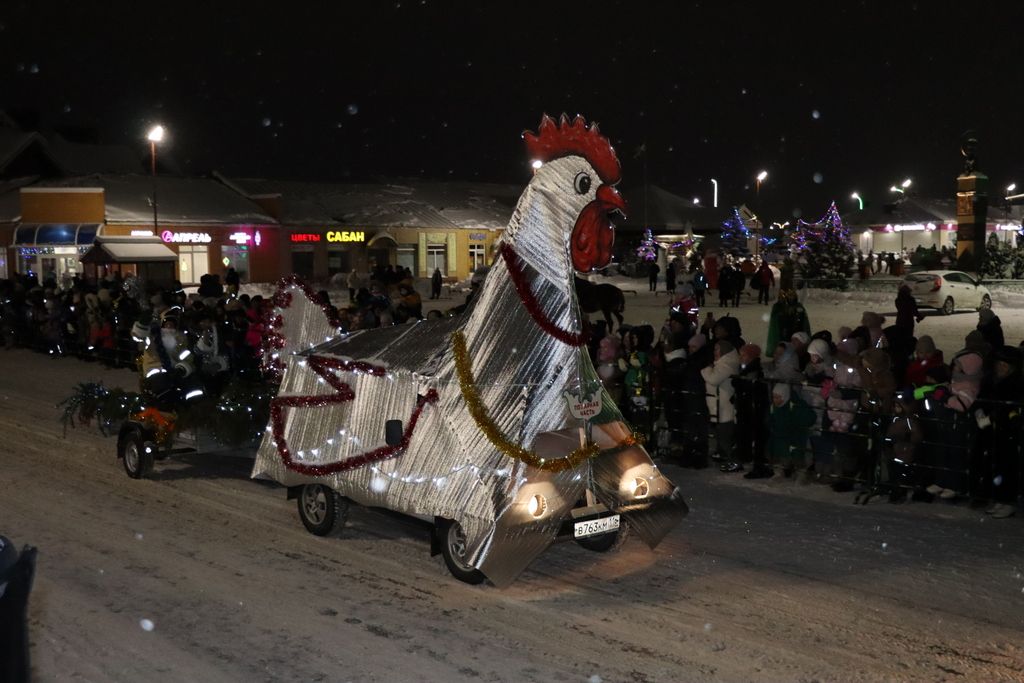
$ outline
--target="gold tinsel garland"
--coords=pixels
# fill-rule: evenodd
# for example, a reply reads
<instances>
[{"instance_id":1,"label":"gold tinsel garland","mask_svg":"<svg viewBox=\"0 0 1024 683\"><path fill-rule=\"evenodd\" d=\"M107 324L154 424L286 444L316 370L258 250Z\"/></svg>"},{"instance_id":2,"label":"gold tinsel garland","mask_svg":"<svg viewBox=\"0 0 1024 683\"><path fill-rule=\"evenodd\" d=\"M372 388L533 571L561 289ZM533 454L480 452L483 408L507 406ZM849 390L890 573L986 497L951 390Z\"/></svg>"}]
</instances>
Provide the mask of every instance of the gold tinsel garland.
<instances>
[{"instance_id":1,"label":"gold tinsel garland","mask_svg":"<svg viewBox=\"0 0 1024 683\"><path fill-rule=\"evenodd\" d=\"M528 450L510 441L501 431L491 418L481 400L476 388L464 335L460 330L452 334L455 366L462 395L471 415L479 428L493 445L506 455L538 469L555 472L572 469L602 451L598 445L591 443L579 447L563 458L547 460ZM617 448L638 443L634 437L627 437Z\"/></svg>"}]
</instances>

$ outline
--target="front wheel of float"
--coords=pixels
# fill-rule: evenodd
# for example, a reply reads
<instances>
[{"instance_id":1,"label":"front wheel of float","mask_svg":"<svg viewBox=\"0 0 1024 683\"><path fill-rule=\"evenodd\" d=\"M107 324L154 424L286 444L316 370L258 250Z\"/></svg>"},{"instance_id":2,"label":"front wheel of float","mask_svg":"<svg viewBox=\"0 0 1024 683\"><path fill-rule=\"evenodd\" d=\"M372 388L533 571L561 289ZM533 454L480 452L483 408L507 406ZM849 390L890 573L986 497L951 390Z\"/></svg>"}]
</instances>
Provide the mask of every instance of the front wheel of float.
<instances>
[{"instance_id":1,"label":"front wheel of float","mask_svg":"<svg viewBox=\"0 0 1024 683\"><path fill-rule=\"evenodd\" d=\"M307 531L318 536L325 536L343 527L348 515L348 501L328 486L321 484L308 484L303 486L297 500L297 505L300 518Z\"/></svg>"},{"instance_id":2,"label":"front wheel of float","mask_svg":"<svg viewBox=\"0 0 1024 683\"><path fill-rule=\"evenodd\" d=\"M576 541L581 547L594 552L613 552L619 550L628 538L628 527L622 525L614 532L592 537L576 539Z\"/></svg>"},{"instance_id":3,"label":"front wheel of float","mask_svg":"<svg viewBox=\"0 0 1024 683\"><path fill-rule=\"evenodd\" d=\"M470 564L467 558L466 536L461 526L457 521L449 520L439 520L437 528L438 538L440 542L440 550L449 571L457 579L463 582L474 585L482 583L485 579L484 574Z\"/></svg>"}]
</instances>

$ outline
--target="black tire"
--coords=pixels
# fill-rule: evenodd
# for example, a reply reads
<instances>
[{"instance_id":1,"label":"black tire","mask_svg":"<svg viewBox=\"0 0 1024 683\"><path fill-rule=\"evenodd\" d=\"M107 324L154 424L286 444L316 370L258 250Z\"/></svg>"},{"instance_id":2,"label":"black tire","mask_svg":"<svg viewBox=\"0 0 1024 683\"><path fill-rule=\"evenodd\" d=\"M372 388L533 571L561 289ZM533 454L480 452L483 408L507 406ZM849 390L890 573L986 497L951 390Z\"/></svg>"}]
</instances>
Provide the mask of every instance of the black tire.
<instances>
[{"instance_id":1,"label":"black tire","mask_svg":"<svg viewBox=\"0 0 1024 683\"><path fill-rule=\"evenodd\" d=\"M348 501L328 486L321 484L309 484L303 486L297 499L297 504L299 516L306 529L312 534L319 536L326 536L330 534L337 528L343 528L348 515Z\"/></svg>"},{"instance_id":2,"label":"black tire","mask_svg":"<svg viewBox=\"0 0 1024 683\"><path fill-rule=\"evenodd\" d=\"M152 470L156 446L152 441L147 441L141 429L137 427L133 427L121 434L118 443L118 449L117 453L123 464L125 471L130 478L137 479L144 478Z\"/></svg>"},{"instance_id":3,"label":"black tire","mask_svg":"<svg viewBox=\"0 0 1024 683\"><path fill-rule=\"evenodd\" d=\"M589 551L602 553L609 552L619 551L628 537L628 528L624 525L620 525L619 529L613 533L607 533L598 536L576 539L576 543Z\"/></svg>"},{"instance_id":4,"label":"black tire","mask_svg":"<svg viewBox=\"0 0 1024 683\"><path fill-rule=\"evenodd\" d=\"M947 297L945 301L941 310L944 315L949 315L953 314L955 310L955 306L954 301L952 297Z\"/></svg>"},{"instance_id":5,"label":"black tire","mask_svg":"<svg viewBox=\"0 0 1024 683\"><path fill-rule=\"evenodd\" d=\"M982 297L980 305L978 311L982 310L991 309L992 303L990 296L986 294Z\"/></svg>"},{"instance_id":6,"label":"black tire","mask_svg":"<svg viewBox=\"0 0 1024 683\"><path fill-rule=\"evenodd\" d=\"M486 578L483 573L466 562L465 536L458 522L451 520L441 520L437 527L437 532L442 555L449 571L455 578L467 584L476 585L482 583Z\"/></svg>"}]
</instances>

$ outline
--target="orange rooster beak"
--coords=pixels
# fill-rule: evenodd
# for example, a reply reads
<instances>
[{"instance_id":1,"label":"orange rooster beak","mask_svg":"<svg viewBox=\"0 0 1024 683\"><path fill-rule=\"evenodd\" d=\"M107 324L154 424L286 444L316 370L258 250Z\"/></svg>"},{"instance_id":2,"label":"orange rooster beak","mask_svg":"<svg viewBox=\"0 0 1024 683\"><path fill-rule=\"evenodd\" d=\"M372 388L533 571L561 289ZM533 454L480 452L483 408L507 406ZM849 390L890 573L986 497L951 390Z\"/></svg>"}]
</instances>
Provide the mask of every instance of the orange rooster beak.
<instances>
[{"instance_id":1,"label":"orange rooster beak","mask_svg":"<svg viewBox=\"0 0 1024 683\"><path fill-rule=\"evenodd\" d=\"M601 203L602 209L610 213L617 210L621 212L624 218L626 216L627 210L626 204L621 195L615 187L608 185L601 185L596 192L596 198Z\"/></svg>"}]
</instances>

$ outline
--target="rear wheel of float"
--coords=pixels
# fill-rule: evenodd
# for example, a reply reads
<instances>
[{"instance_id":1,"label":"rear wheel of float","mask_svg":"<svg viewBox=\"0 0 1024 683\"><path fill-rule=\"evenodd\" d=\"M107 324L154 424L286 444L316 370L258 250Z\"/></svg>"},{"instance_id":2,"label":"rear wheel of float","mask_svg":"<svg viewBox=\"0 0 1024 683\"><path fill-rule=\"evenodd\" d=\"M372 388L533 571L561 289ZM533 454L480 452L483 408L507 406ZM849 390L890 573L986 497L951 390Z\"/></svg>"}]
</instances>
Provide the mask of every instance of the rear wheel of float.
<instances>
[{"instance_id":1,"label":"rear wheel of float","mask_svg":"<svg viewBox=\"0 0 1024 683\"><path fill-rule=\"evenodd\" d=\"M326 536L336 529L342 528L348 515L348 501L328 486L321 484L310 484L302 487L297 503L300 518L307 531L318 536Z\"/></svg>"},{"instance_id":2,"label":"rear wheel of float","mask_svg":"<svg viewBox=\"0 0 1024 683\"><path fill-rule=\"evenodd\" d=\"M147 441L141 429L137 427L133 427L121 434L118 440L118 456L122 461L125 471L129 477L136 479L144 478L152 470L156 446L153 442Z\"/></svg>"},{"instance_id":3,"label":"rear wheel of float","mask_svg":"<svg viewBox=\"0 0 1024 683\"><path fill-rule=\"evenodd\" d=\"M452 520L441 520L438 525L437 533L440 541L441 553L450 572L455 578L466 583L475 585L482 583L485 579L485 575L468 562L466 536L459 523Z\"/></svg>"}]
</instances>

